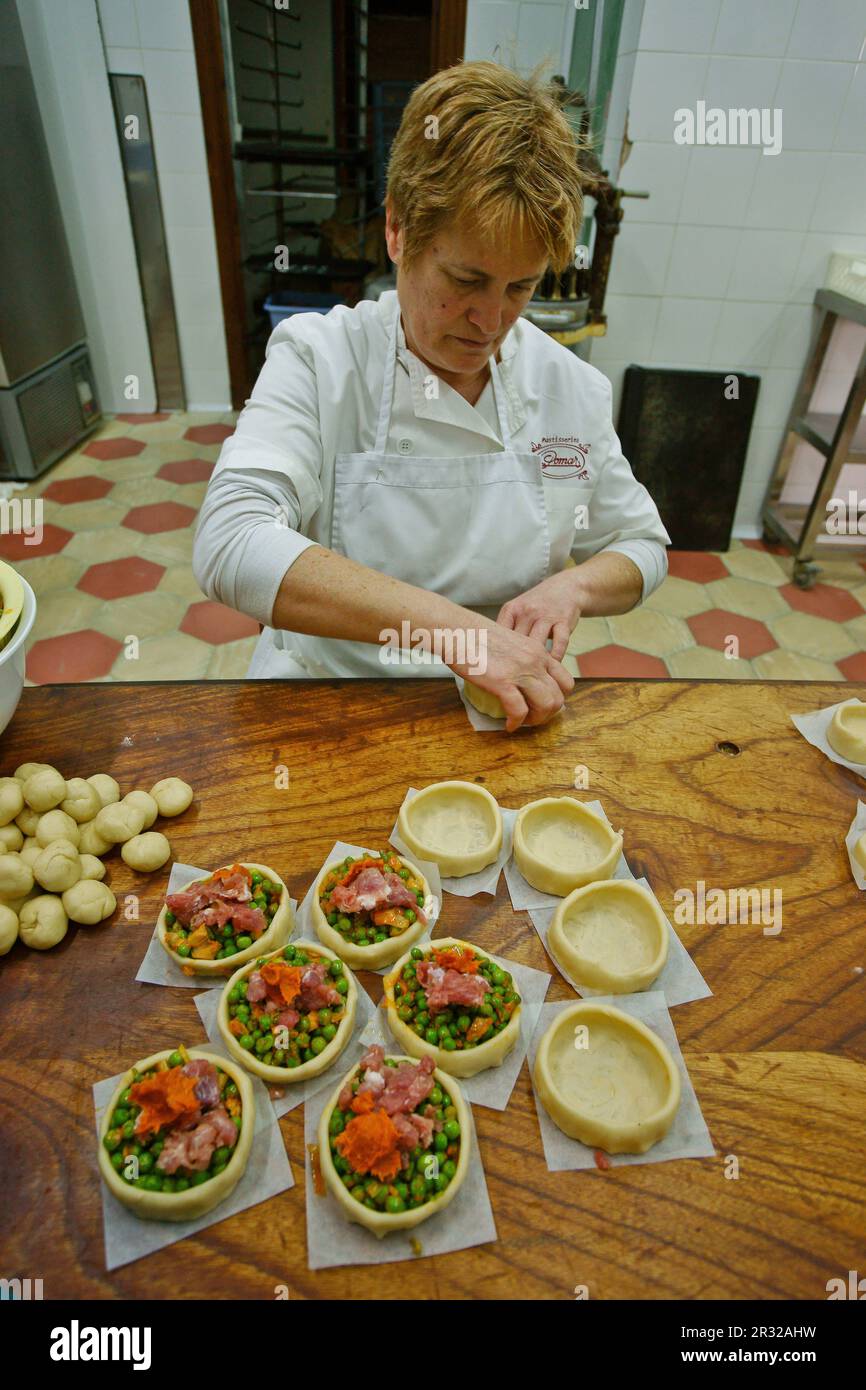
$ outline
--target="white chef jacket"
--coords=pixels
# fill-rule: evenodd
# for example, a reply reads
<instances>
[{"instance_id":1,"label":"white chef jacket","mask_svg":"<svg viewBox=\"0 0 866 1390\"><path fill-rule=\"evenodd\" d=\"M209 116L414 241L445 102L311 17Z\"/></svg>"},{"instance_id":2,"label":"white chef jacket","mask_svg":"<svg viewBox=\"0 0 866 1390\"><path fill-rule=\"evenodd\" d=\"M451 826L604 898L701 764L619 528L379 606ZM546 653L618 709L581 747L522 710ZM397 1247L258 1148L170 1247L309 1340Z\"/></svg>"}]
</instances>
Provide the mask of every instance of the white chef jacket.
<instances>
[{"instance_id":1,"label":"white chef jacket","mask_svg":"<svg viewBox=\"0 0 866 1390\"><path fill-rule=\"evenodd\" d=\"M283 320L269 338L265 363L234 432L223 447L198 517L192 570L205 594L264 623L248 674L253 677L366 676L449 676L451 671L437 658L385 666L375 644L315 637L270 628L274 602L284 575L305 548L320 543L495 618L503 601L560 569L570 553L577 563L605 549L628 555L642 572L644 599L665 579L668 536L648 491L635 480L612 425L610 384L604 375L520 317L505 338L479 401L473 406L407 349L395 290L377 300ZM390 544L366 548L358 507L384 528L380 494L392 499L391 513L410 517L418 540L389 568ZM484 495L477 545L465 546L467 505L459 484L463 462L485 470L484 454L492 472L510 459L515 465ZM437 557L464 544L463 563L439 568L438 589L423 542L424 516L428 517ZM516 588L498 592L479 575L501 568L506 586L515 554L528 553ZM447 490L436 480L437 460L454 460ZM390 490L355 485L381 480L399 484ZM520 511L528 492L536 513ZM473 570L467 552L482 556Z\"/></svg>"}]
</instances>

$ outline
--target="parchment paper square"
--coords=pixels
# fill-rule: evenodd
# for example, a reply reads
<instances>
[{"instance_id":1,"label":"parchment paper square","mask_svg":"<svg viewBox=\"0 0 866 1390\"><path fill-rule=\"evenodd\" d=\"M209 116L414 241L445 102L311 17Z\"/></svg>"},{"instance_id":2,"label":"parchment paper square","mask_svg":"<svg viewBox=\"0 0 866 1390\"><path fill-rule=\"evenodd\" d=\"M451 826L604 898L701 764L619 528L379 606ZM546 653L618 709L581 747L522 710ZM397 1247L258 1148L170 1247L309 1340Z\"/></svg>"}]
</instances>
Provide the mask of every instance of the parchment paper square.
<instances>
[{"instance_id":1,"label":"parchment paper square","mask_svg":"<svg viewBox=\"0 0 866 1390\"><path fill-rule=\"evenodd\" d=\"M179 1223L139 1219L113 1195L100 1177L106 1268L110 1271L183 1239L292 1187L295 1182L275 1113L263 1083L251 1076L256 1110L253 1142L245 1172L231 1195L212 1211L195 1220ZM93 1084L93 1092L97 1137L103 1113L124 1072ZM208 1050L227 1057L227 1051L221 1044L209 1043Z\"/></svg>"},{"instance_id":2,"label":"parchment paper square","mask_svg":"<svg viewBox=\"0 0 866 1390\"><path fill-rule=\"evenodd\" d=\"M505 866L505 874L513 908L520 911L538 908L555 909L563 899L561 896L544 893L532 887L525 879L512 856ZM622 852L612 877L618 879L635 878ZM580 802L587 810L595 813L609 825L611 825L600 800ZM517 812L511 810L512 831Z\"/></svg>"},{"instance_id":3,"label":"parchment paper square","mask_svg":"<svg viewBox=\"0 0 866 1390\"><path fill-rule=\"evenodd\" d=\"M860 836L866 833L866 803L858 799L856 814L846 835L845 842L852 874L859 889L866 890L866 873L854 857L853 850Z\"/></svg>"},{"instance_id":4,"label":"parchment paper square","mask_svg":"<svg viewBox=\"0 0 866 1390\"><path fill-rule=\"evenodd\" d=\"M659 990L626 996L599 996L596 1002L611 1005L639 1019L656 1033L668 1047L680 1073L682 1084L681 1102L671 1128L665 1137L643 1154L606 1155L611 1166L652 1163L681 1158L711 1157L716 1153L685 1064L663 994ZM564 1134L548 1115L538 1096L533 1078L533 1089L546 1162L550 1171L592 1169L596 1167L594 1150ZM561 1001L543 1005L538 1026L530 1047L530 1074L534 1069L535 1059L541 1039L555 1018L562 1010L573 1006L573 1001Z\"/></svg>"},{"instance_id":5,"label":"parchment paper square","mask_svg":"<svg viewBox=\"0 0 866 1390\"><path fill-rule=\"evenodd\" d=\"M866 764L853 763L839 754L830 746L827 736L827 730L837 709L845 705L860 704L859 700L852 698L821 709L801 714L792 714L790 717L794 725L807 741L821 751L832 761L847 768L866 780Z\"/></svg>"}]
</instances>

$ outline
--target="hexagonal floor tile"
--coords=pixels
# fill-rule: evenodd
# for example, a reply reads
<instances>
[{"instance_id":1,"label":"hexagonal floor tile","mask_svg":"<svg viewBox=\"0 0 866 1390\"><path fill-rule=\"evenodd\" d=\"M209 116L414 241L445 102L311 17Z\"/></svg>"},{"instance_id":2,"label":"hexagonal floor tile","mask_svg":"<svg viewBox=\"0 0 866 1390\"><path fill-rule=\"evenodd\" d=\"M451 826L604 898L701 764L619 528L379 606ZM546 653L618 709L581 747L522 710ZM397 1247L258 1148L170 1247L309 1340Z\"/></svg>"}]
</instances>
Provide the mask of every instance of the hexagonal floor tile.
<instances>
[{"instance_id":1,"label":"hexagonal floor tile","mask_svg":"<svg viewBox=\"0 0 866 1390\"><path fill-rule=\"evenodd\" d=\"M95 500L103 497L115 486L109 479L93 476L57 480L49 484L41 495L45 498L58 503L67 504Z\"/></svg>"},{"instance_id":2,"label":"hexagonal floor tile","mask_svg":"<svg viewBox=\"0 0 866 1390\"><path fill-rule=\"evenodd\" d=\"M175 502L168 501L149 505L142 505L131 509L122 522L123 526L149 535L191 527L197 515L195 510Z\"/></svg>"},{"instance_id":3,"label":"hexagonal floor tile","mask_svg":"<svg viewBox=\"0 0 866 1390\"><path fill-rule=\"evenodd\" d=\"M778 586L784 585L788 580L789 576L779 559L765 551L759 551L749 548L743 548L726 555L725 562L731 574L737 577Z\"/></svg>"},{"instance_id":4,"label":"hexagonal floor tile","mask_svg":"<svg viewBox=\"0 0 866 1390\"><path fill-rule=\"evenodd\" d=\"M753 666L760 679L779 681L790 680L841 680L838 667L833 663L814 659L794 651L779 648L754 659Z\"/></svg>"},{"instance_id":5,"label":"hexagonal floor tile","mask_svg":"<svg viewBox=\"0 0 866 1390\"><path fill-rule=\"evenodd\" d=\"M687 623L697 643L701 646L725 653L729 646L729 638L736 637L739 657L748 660L773 649L778 645L764 624L756 620L724 610L711 609L687 618Z\"/></svg>"},{"instance_id":6,"label":"hexagonal floor tile","mask_svg":"<svg viewBox=\"0 0 866 1390\"><path fill-rule=\"evenodd\" d=\"M214 649L209 644L178 632L142 639L136 655L132 655L133 648L127 647L114 663L111 674L113 679L118 681L141 680L167 681L181 679L204 679Z\"/></svg>"},{"instance_id":7,"label":"hexagonal floor tile","mask_svg":"<svg viewBox=\"0 0 866 1390\"><path fill-rule=\"evenodd\" d=\"M92 440L81 452L87 456L102 460L113 460L138 455L147 447L143 441L135 440L125 436L120 436L112 438Z\"/></svg>"},{"instance_id":8,"label":"hexagonal floor tile","mask_svg":"<svg viewBox=\"0 0 866 1390\"><path fill-rule=\"evenodd\" d=\"M610 643L611 637L606 618L597 617L580 619L577 626L572 632L566 649L568 654L575 656Z\"/></svg>"},{"instance_id":9,"label":"hexagonal floor tile","mask_svg":"<svg viewBox=\"0 0 866 1390\"><path fill-rule=\"evenodd\" d=\"M215 466L214 462L198 458L166 463L160 467L156 476L177 484L185 484L209 480Z\"/></svg>"},{"instance_id":10,"label":"hexagonal floor tile","mask_svg":"<svg viewBox=\"0 0 866 1390\"><path fill-rule=\"evenodd\" d=\"M780 591L792 608L804 613L838 622L844 622L861 616L864 610L852 592L845 589L822 583L816 583L812 589L802 589L793 584L786 584Z\"/></svg>"},{"instance_id":11,"label":"hexagonal floor tile","mask_svg":"<svg viewBox=\"0 0 866 1390\"><path fill-rule=\"evenodd\" d=\"M73 538L74 532L46 522L42 528L42 533L38 544L33 544L33 536L29 537L22 533L12 533L0 535L0 557L11 563L18 561L37 558L55 554L63 550Z\"/></svg>"},{"instance_id":12,"label":"hexagonal floor tile","mask_svg":"<svg viewBox=\"0 0 866 1390\"><path fill-rule=\"evenodd\" d=\"M797 612L790 612L783 617L773 620L771 630L779 646L793 653L801 654L819 661L835 663L844 658L853 655L858 646L842 625L834 621Z\"/></svg>"},{"instance_id":13,"label":"hexagonal floor tile","mask_svg":"<svg viewBox=\"0 0 866 1390\"><path fill-rule=\"evenodd\" d=\"M216 645L251 636L258 636L259 631L258 624L255 620L211 599L190 605L180 625L180 631L201 640Z\"/></svg>"},{"instance_id":14,"label":"hexagonal floor tile","mask_svg":"<svg viewBox=\"0 0 866 1390\"><path fill-rule=\"evenodd\" d=\"M645 654L661 657L694 644L689 628L681 619L666 613L640 607L627 613L609 617L608 624L614 643Z\"/></svg>"},{"instance_id":15,"label":"hexagonal floor tile","mask_svg":"<svg viewBox=\"0 0 866 1390\"><path fill-rule=\"evenodd\" d=\"M28 677L38 684L69 682L85 682L108 674L123 645L102 633L89 629L37 640L26 655L26 669Z\"/></svg>"},{"instance_id":16,"label":"hexagonal floor tile","mask_svg":"<svg viewBox=\"0 0 866 1390\"><path fill-rule=\"evenodd\" d=\"M789 607L776 586L730 576L708 583L707 588L713 607L734 612L742 616L766 620L790 612Z\"/></svg>"},{"instance_id":17,"label":"hexagonal floor tile","mask_svg":"<svg viewBox=\"0 0 866 1390\"><path fill-rule=\"evenodd\" d=\"M707 583L714 580L723 578L729 573L722 558L718 554L704 552L668 550L668 573L674 577L691 580L700 583Z\"/></svg>"},{"instance_id":18,"label":"hexagonal floor tile","mask_svg":"<svg viewBox=\"0 0 866 1390\"><path fill-rule=\"evenodd\" d=\"M78 583L78 588L105 600L118 599L151 591L157 587L165 572L165 568L139 556L131 556L94 565L87 570Z\"/></svg>"},{"instance_id":19,"label":"hexagonal floor tile","mask_svg":"<svg viewBox=\"0 0 866 1390\"><path fill-rule=\"evenodd\" d=\"M225 644L215 648L207 669L207 680L245 679L256 645L257 635L255 639L248 638L241 641Z\"/></svg>"},{"instance_id":20,"label":"hexagonal floor tile","mask_svg":"<svg viewBox=\"0 0 866 1390\"><path fill-rule=\"evenodd\" d=\"M671 676L684 679L745 679L754 678L754 670L752 664L747 660L726 657L722 652L702 646L673 654L668 661Z\"/></svg>"},{"instance_id":21,"label":"hexagonal floor tile","mask_svg":"<svg viewBox=\"0 0 866 1390\"><path fill-rule=\"evenodd\" d=\"M612 644L580 656L579 668L581 677L665 678L669 675L665 663L657 657L634 651L616 644Z\"/></svg>"},{"instance_id":22,"label":"hexagonal floor tile","mask_svg":"<svg viewBox=\"0 0 866 1390\"><path fill-rule=\"evenodd\" d=\"M742 543L743 546L753 550L779 556L784 556L790 554L786 547L779 542L767 543L761 539L745 539Z\"/></svg>"},{"instance_id":23,"label":"hexagonal floor tile","mask_svg":"<svg viewBox=\"0 0 866 1390\"><path fill-rule=\"evenodd\" d=\"M141 425L157 423L166 421L170 419L170 413L166 411L147 414L122 413L115 416L116 420L135 425Z\"/></svg>"},{"instance_id":24,"label":"hexagonal floor tile","mask_svg":"<svg viewBox=\"0 0 866 1390\"><path fill-rule=\"evenodd\" d=\"M222 443L234 433L234 426L222 424L207 424L188 427L183 437L199 444L210 445Z\"/></svg>"},{"instance_id":25,"label":"hexagonal floor tile","mask_svg":"<svg viewBox=\"0 0 866 1390\"><path fill-rule=\"evenodd\" d=\"M866 681L866 653L858 652L853 655L841 660L836 663L843 677L849 681Z\"/></svg>"},{"instance_id":26,"label":"hexagonal floor tile","mask_svg":"<svg viewBox=\"0 0 866 1390\"><path fill-rule=\"evenodd\" d=\"M687 618L712 606L709 596L704 586L693 581L668 575L660 586L645 600L644 607L681 618Z\"/></svg>"}]
</instances>

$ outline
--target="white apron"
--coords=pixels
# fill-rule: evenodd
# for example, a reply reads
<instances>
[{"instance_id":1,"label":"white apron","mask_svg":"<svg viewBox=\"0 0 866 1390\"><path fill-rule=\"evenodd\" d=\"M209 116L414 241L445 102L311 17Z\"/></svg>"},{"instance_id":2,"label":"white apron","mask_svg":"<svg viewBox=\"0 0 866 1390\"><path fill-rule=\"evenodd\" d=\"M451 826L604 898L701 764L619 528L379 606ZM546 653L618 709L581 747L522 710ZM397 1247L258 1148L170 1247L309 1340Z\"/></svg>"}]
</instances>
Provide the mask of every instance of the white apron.
<instances>
[{"instance_id":1,"label":"white apron","mask_svg":"<svg viewBox=\"0 0 866 1390\"><path fill-rule=\"evenodd\" d=\"M574 542L575 504L588 502L595 485L545 476L538 455L514 450L502 377L493 358L489 363L503 451L455 458L405 456L386 453L394 393L400 308L397 299L389 331L383 392L372 453L336 455L331 549L364 565L440 595L493 619L503 604L563 567ZM247 675L252 678L450 676L450 669L436 656L398 664L382 661L382 646L264 628Z\"/></svg>"}]
</instances>

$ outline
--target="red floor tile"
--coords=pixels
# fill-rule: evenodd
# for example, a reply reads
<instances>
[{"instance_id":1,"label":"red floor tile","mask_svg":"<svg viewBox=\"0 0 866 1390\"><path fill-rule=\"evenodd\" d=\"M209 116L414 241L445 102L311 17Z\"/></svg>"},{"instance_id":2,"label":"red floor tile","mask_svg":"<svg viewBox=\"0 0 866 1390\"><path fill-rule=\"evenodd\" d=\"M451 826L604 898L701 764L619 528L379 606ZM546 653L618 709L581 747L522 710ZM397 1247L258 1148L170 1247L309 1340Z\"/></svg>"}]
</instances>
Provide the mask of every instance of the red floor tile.
<instances>
[{"instance_id":1,"label":"red floor tile","mask_svg":"<svg viewBox=\"0 0 866 1390\"><path fill-rule=\"evenodd\" d=\"M163 422L170 418L170 412L145 413L140 414L130 413L122 413L115 416L117 420L135 425L142 425Z\"/></svg>"},{"instance_id":2,"label":"red floor tile","mask_svg":"<svg viewBox=\"0 0 866 1390\"><path fill-rule=\"evenodd\" d=\"M54 481L47 486L41 496L61 504L69 504L100 499L106 495L114 486L113 481L93 476L87 476Z\"/></svg>"},{"instance_id":3,"label":"red floor tile","mask_svg":"<svg viewBox=\"0 0 866 1390\"><path fill-rule=\"evenodd\" d=\"M91 628L74 633L37 640L26 655L26 676L37 684L68 682L85 682L109 674L111 667L122 649L122 643Z\"/></svg>"},{"instance_id":4,"label":"red floor tile","mask_svg":"<svg viewBox=\"0 0 866 1390\"><path fill-rule=\"evenodd\" d=\"M191 483L209 479L216 463L201 459L190 459L170 462L161 466L155 476L180 484Z\"/></svg>"},{"instance_id":5,"label":"red floor tile","mask_svg":"<svg viewBox=\"0 0 866 1390\"><path fill-rule=\"evenodd\" d=\"M581 655L577 658L580 675L584 677L619 677L650 678L654 677L669 678L669 673L663 660L654 656L634 651L615 644L611 644Z\"/></svg>"},{"instance_id":6,"label":"red floor tile","mask_svg":"<svg viewBox=\"0 0 866 1390\"><path fill-rule=\"evenodd\" d=\"M221 424L209 424L189 427L186 431L184 437L193 442L206 445L221 444L235 432L235 427Z\"/></svg>"},{"instance_id":7,"label":"red floor tile","mask_svg":"<svg viewBox=\"0 0 866 1390\"><path fill-rule=\"evenodd\" d=\"M719 555L708 552L701 552L668 550L668 571L670 575L702 584L729 576L729 572Z\"/></svg>"},{"instance_id":8,"label":"red floor tile","mask_svg":"<svg viewBox=\"0 0 866 1390\"><path fill-rule=\"evenodd\" d=\"M791 553L785 546L778 542L771 543L769 544L760 539L747 539L742 542L746 547L775 555L785 556Z\"/></svg>"},{"instance_id":9,"label":"red floor tile","mask_svg":"<svg viewBox=\"0 0 866 1390\"><path fill-rule=\"evenodd\" d=\"M108 562L104 562L91 566L80 579L77 587L90 594L107 600L121 598L154 590L165 572L165 567L140 557L135 556Z\"/></svg>"},{"instance_id":10,"label":"red floor tile","mask_svg":"<svg viewBox=\"0 0 866 1390\"><path fill-rule=\"evenodd\" d=\"M59 553L73 537L73 532L50 523L45 523L42 528L42 533L38 544L33 543L34 537L19 533L0 535L0 557L10 562L27 559L40 558Z\"/></svg>"},{"instance_id":11,"label":"red floor tile","mask_svg":"<svg viewBox=\"0 0 866 1390\"><path fill-rule=\"evenodd\" d=\"M136 456L142 452L146 446L144 442L121 436L107 439L95 439L82 450L83 454L104 461Z\"/></svg>"},{"instance_id":12,"label":"red floor tile","mask_svg":"<svg viewBox=\"0 0 866 1390\"><path fill-rule=\"evenodd\" d=\"M256 621L217 602L204 600L190 606L180 625L181 631L215 645L238 640L251 636L258 636L259 626Z\"/></svg>"},{"instance_id":13,"label":"red floor tile","mask_svg":"<svg viewBox=\"0 0 866 1390\"><path fill-rule=\"evenodd\" d=\"M762 622L724 610L712 609L687 618L688 625L699 645L724 652L728 649L727 639L733 634L738 640L738 656L742 659L749 660L777 647L777 643Z\"/></svg>"},{"instance_id":14,"label":"red floor tile","mask_svg":"<svg viewBox=\"0 0 866 1390\"><path fill-rule=\"evenodd\" d=\"M192 525L197 515L197 510L175 502L164 502L139 506L131 509L123 519L122 524L129 529L138 531L144 534L153 534L186 528Z\"/></svg>"},{"instance_id":15,"label":"red floor tile","mask_svg":"<svg viewBox=\"0 0 866 1390\"><path fill-rule=\"evenodd\" d=\"M863 607L849 591L823 583L818 583L811 589L802 589L792 583L780 587L779 592L792 608L807 614L839 622L844 622L863 615Z\"/></svg>"},{"instance_id":16,"label":"red floor tile","mask_svg":"<svg viewBox=\"0 0 866 1390\"><path fill-rule=\"evenodd\" d=\"M858 652L835 663L845 679L849 681L866 681L866 653Z\"/></svg>"}]
</instances>

